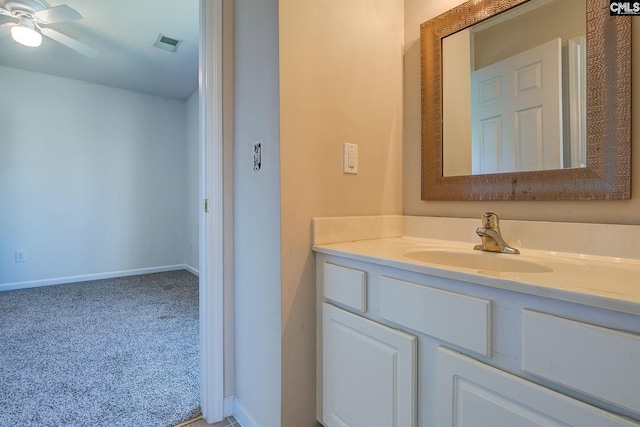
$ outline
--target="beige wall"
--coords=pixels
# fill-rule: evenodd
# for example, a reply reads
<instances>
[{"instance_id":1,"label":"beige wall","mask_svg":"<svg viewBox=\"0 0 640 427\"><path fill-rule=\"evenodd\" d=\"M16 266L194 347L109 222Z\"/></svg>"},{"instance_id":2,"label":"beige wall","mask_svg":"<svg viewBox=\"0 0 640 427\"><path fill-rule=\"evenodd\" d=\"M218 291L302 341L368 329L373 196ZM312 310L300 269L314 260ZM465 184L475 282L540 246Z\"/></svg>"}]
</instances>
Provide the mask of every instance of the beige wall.
<instances>
[{"instance_id":1,"label":"beige wall","mask_svg":"<svg viewBox=\"0 0 640 427\"><path fill-rule=\"evenodd\" d=\"M471 116L471 80L469 76L472 69L472 60L471 51L472 47L470 30L456 32L442 41L442 92L443 100L442 125L443 139L446 143L443 150L443 176L467 175L472 169Z\"/></svg>"},{"instance_id":2,"label":"beige wall","mask_svg":"<svg viewBox=\"0 0 640 427\"><path fill-rule=\"evenodd\" d=\"M327 0L320 2L280 0L279 4L281 217L282 315L282 427L315 426L315 267L310 238L310 221L312 217L331 216L397 214L402 212L402 178L401 173L403 4L401 0ZM356 143L359 147L359 175L342 174L342 142Z\"/></svg>"},{"instance_id":3,"label":"beige wall","mask_svg":"<svg viewBox=\"0 0 640 427\"><path fill-rule=\"evenodd\" d=\"M586 5L585 0L556 0L519 15L475 33L474 38L474 69L479 69L544 43L555 37L561 38L566 47L567 40L573 37L586 34L586 22L584 18L586 11ZM496 43L500 43L501 49L495 49Z\"/></svg>"},{"instance_id":4,"label":"beige wall","mask_svg":"<svg viewBox=\"0 0 640 427\"><path fill-rule=\"evenodd\" d=\"M426 1L422 0L364 0L309 2L294 0L279 0L280 181L281 301L282 353L281 370L281 425L285 427L315 426L315 263L310 247L310 221L311 217L390 214L478 217L481 212L491 209L510 219L592 222L640 223L640 201L596 202L420 202L420 99L419 24L462 2L457 0ZM342 142L359 144L360 173L354 176L342 174ZM640 30L634 32L634 41L639 44Z\"/></svg>"},{"instance_id":5,"label":"beige wall","mask_svg":"<svg viewBox=\"0 0 640 427\"><path fill-rule=\"evenodd\" d=\"M632 199L625 201L539 202L425 202L420 200L420 95L419 30L420 24L461 3L457 0L428 1L420 0L405 0L405 37L404 78L405 85L404 100L403 163L404 180L403 193L404 215L417 215L465 217L476 218L481 212L489 210L497 212L502 218L509 219L632 224L640 224L640 172L632 175ZM640 73L640 55L637 48L640 44L640 26L634 25L632 31L632 43L635 47L632 65L632 74ZM640 150L632 150L632 170L640 170ZM640 93L640 85L635 85L632 94L632 103L636 106ZM632 111L632 121L640 120L640 109L636 108ZM632 138L632 145L640 144L640 133L634 132Z\"/></svg>"}]
</instances>

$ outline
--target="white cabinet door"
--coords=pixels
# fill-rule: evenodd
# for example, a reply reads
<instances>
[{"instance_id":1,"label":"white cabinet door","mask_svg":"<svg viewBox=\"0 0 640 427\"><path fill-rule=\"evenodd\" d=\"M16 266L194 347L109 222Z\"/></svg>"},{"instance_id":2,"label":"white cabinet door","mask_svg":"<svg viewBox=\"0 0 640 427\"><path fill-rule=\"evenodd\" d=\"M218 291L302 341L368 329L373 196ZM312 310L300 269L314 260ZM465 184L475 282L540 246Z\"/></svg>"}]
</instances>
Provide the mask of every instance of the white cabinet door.
<instances>
[{"instance_id":1,"label":"white cabinet door","mask_svg":"<svg viewBox=\"0 0 640 427\"><path fill-rule=\"evenodd\" d=\"M326 303L323 303L323 424L328 427L409 427L416 426L416 382L417 342L416 337L355 315Z\"/></svg>"},{"instance_id":2,"label":"white cabinet door","mask_svg":"<svg viewBox=\"0 0 640 427\"><path fill-rule=\"evenodd\" d=\"M471 358L441 347L438 352L438 426L475 427L532 427L546 426L601 427L640 426L635 422L615 415L550 390L523 379L491 367Z\"/></svg>"}]
</instances>

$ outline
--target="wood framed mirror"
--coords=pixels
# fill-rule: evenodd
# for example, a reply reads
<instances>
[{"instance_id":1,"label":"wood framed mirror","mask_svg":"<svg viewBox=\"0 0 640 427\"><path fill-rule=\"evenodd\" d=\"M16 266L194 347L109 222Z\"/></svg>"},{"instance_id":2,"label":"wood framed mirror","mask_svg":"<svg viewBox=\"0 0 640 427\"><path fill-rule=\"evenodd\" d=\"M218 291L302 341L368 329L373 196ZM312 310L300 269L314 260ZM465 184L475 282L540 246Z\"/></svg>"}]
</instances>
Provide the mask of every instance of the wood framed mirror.
<instances>
[{"instance_id":1,"label":"wood framed mirror","mask_svg":"<svg viewBox=\"0 0 640 427\"><path fill-rule=\"evenodd\" d=\"M443 91L443 39L479 24L484 26L493 17L506 13L517 15L516 8L535 8L534 1L548 3L553 0L471 0L421 25L422 179L422 200L578 200L629 199L631 195L631 21L630 17L610 16L608 0L584 0L584 9L586 47L583 51L585 89L583 105L584 152L581 164L567 162L567 148L559 148L565 152L565 163L560 166L533 170L514 168L487 173L481 170L445 173L443 134L457 128L443 117L444 96ZM551 127L548 120L538 117L534 120L544 132ZM515 133L523 134L524 124ZM568 126L566 122L561 127L565 133ZM472 154L460 153L466 158ZM543 137L539 135L533 139L539 140ZM538 147L533 150L544 150Z\"/></svg>"}]
</instances>

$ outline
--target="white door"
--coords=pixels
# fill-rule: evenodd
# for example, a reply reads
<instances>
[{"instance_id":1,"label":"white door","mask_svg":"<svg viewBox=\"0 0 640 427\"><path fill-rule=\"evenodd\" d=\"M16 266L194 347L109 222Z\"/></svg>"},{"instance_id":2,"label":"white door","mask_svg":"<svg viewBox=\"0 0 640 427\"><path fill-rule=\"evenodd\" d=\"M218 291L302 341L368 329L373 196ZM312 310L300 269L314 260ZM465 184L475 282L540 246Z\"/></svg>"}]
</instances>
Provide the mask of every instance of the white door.
<instances>
[{"instance_id":1,"label":"white door","mask_svg":"<svg viewBox=\"0 0 640 427\"><path fill-rule=\"evenodd\" d=\"M416 337L355 315L324 302L323 307L323 403L322 423L327 427L409 427L416 426L417 413L416 408L417 361L416 350L417 341Z\"/></svg>"},{"instance_id":2,"label":"white door","mask_svg":"<svg viewBox=\"0 0 640 427\"><path fill-rule=\"evenodd\" d=\"M542 426L567 427L603 427L640 426L636 422L620 417L494 368L441 346L438 351L438 426L475 427L538 427Z\"/></svg>"},{"instance_id":3,"label":"white door","mask_svg":"<svg viewBox=\"0 0 640 427\"><path fill-rule=\"evenodd\" d=\"M561 39L558 38L478 70L471 73L472 167L473 174L558 169L563 168L562 147L562 74L561 69L562 59Z\"/></svg>"}]
</instances>

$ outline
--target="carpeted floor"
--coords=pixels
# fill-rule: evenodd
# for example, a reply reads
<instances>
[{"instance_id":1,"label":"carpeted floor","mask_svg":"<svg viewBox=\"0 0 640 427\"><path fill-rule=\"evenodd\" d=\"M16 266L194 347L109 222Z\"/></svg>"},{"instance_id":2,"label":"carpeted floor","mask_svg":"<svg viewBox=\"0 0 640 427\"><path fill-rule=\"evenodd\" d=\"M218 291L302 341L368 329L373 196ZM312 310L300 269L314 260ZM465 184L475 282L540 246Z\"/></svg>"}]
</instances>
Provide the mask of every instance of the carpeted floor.
<instances>
[{"instance_id":1,"label":"carpeted floor","mask_svg":"<svg viewBox=\"0 0 640 427\"><path fill-rule=\"evenodd\" d=\"M171 426L199 415L198 278L185 270L20 290L0 292L0 426Z\"/></svg>"}]
</instances>

